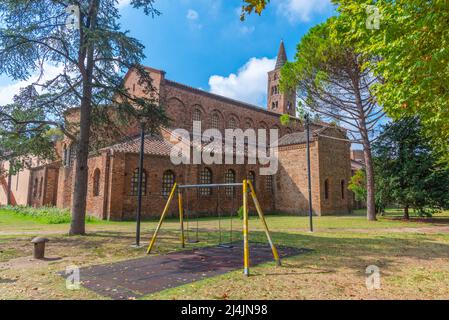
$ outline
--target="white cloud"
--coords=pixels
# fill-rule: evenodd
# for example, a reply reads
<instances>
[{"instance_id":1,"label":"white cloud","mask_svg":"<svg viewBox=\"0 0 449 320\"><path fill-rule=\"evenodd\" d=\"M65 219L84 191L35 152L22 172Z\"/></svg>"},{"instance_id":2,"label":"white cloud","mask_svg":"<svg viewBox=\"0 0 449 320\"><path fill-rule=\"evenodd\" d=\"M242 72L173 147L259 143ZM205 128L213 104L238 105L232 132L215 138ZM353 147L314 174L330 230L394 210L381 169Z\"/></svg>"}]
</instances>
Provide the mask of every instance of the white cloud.
<instances>
[{"instance_id":1,"label":"white cloud","mask_svg":"<svg viewBox=\"0 0 449 320\"><path fill-rule=\"evenodd\" d=\"M333 6L330 0L277 0L278 12L283 15L287 17L289 21L293 23L298 21L305 22L309 22L315 15L330 14L333 10Z\"/></svg>"},{"instance_id":2,"label":"white cloud","mask_svg":"<svg viewBox=\"0 0 449 320\"><path fill-rule=\"evenodd\" d=\"M20 92L20 89L25 87L37 81L38 79L38 75L33 75L29 80L23 81L18 82L3 86L0 87L0 105L4 105L9 104L13 102L13 97ZM49 80L54 78L62 72L62 67L58 67L46 64L44 67L45 72L42 77L39 81L39 84Z\"/></svg>"},{"instance_id":3,"label":"white cloud","mask_svg":"<svg viewBox=\"0 0 449 320\"><path fill-rule=\"evenodd\" d=\"M238 70L237 74L232 73L226 77L215 75L211 76L209 79L210 92L260 106L265 105L266 100L267 80L267 72L273 70L275 65L276 59L262 58L257 58L253 57L243 66Z\"/></svg>"},{"instance_id":4,"label":"white cloud","mask_svg":"<svg viewBox=\"0 0 449 320\"><path fill-rule=\"evenodd\" d=\"M189 20L196 20L200 17L199 16L198 12L192 9L189 9L187 13L186 18Z\"/></svg>"},{"instance_id":5,"label":"white cloud","mask_svg":"<svg viewBox=\"0 0 449 320\"><path fill-rule=\"evenodd\" d=\"M118 0L118 4L119 8L122 7L124 7L128 5L128 3L129 5L131 0Z\"/></svg>"}]
</instances>

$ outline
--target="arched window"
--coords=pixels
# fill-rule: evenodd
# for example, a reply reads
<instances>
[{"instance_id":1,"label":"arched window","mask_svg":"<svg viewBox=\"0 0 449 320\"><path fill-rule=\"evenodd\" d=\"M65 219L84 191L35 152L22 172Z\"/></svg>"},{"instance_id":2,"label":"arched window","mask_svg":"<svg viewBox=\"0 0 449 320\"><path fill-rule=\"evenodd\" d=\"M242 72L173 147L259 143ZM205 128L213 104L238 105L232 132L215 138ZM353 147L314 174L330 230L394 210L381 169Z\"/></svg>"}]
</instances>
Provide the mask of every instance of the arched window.
<instances>
[{"instance_id":1,"label":"arched window","mask_svg":"<svg viewBox=\"0 0 449 320\"><path fill-rule=\"evenodd\" d=\"M325 200L328 200L329 198L329 179L326 179L324 183L324 192Z\"/></svg>"},{"instance_id":2,"label":"arched window","mask_svg":"<svg viewBox=\"0 0 449 320\"><path fill-rule=\"evenodd\" d=\"M236 122L235 118L231 117L229 120L228 124L228 128L231 129L236 129Z\"/></svg>"},{"instance_id":3,"label":"arched window","mask_svg":"<svg viewBox=\"0 0 449 320\"><path fill-rule=\"evenodd\" d=\"M69 160L68 162L69 156L67 147L64 143L63 150L63 166L68 166Z\"/></svg>"},{"instance_id":4,"label":"arched window","mask_svg":"<svg viewBox=\"0 0 449 320\"><path fill-rule=\"evenodd\" d=\"M341 180L341 199L345 199L345 180Z\"/></svg>"},{"instance_id":5,"label":"arched window","mask_svg":"<svg viewBox=\"0 0 449 320\"><path fill-rule=\"evenodd\" d=\"M230 169L226 171L225 176L225 183L235 183L235 178L236 176L234 170ZM226 194L226 196L231 197L235 197L235 187L227 187L225 188Z\"/></svg>"},{"instance_id":6,"label":"arched window","mask_svg":"<svg viewBox=\"0 0 449 320\"><path fill-rule=\"evenodd\" d=\"M35 178L33 188L33 197L35 198L37 197L38 187L38 180L39 179Z\"/></svg>"},{"instance_id":7,"label":"arched window","mask_svg":"<svg viewBox=\"0 0 449 320\"><path fill-rule=\"evenodd\" d=\"M204 168L200 171L199 182L201 184L211 184L212 182L212 171L208 168ZM200 195L205 196L210 196L211 194L211 189L206 187L204 187L199 189Z\"/></svg>"},{"instance_id":8,"label":"arched window","mask_svg":"<svg viewBox=\"0 0 449 320\"><path fill-rule=\"evenodd\" d=\"M273 180L273 176L272 175L268 175L264 177L266 178L265 183L266 192L270 193L268 194L273 194L274 192Z\"/></svg>"},{"instance_id":9,"label":"arched window","mask_svg":"<svg viewBox=\"0 0 449 320\"><path fill-rule=\"evenodd\" d=\"M169 197L171 191L175 182L175 174L170 170L168 170L164 172L162 182L162 196L166 198Z\"/></svg>"},{"instance_id":10,"label":"arched window","mask_svg":"<svg viewBox=\"0 0 449 320\"><path fill-rule=\"evenodd\" d=\"M100 192L100 171L97 167L97 169L95 169L93 177L93 195L94 197L99 196Z\"/></svg>"},{"instance_id":11,"label":"arched window","mask_svg":"<svg viewBox=\"0 0 449 320\"><path fill-rule=\"evenodd\" d=\"M76 158L77 145L76 143L72 143L67 149L65 146L64 153L64 157L63 161L65 166L69 167L73 165Z\"/></svg>"},{"instance_id":12,"label":"arched window","mask_svg":"<svg viewBox=\"0 0 449 320\"><path fill-rule=\"evenodd\" d=\"M137 196L138 194L139 174L139 168L136 168L133 172L133 174L131 178L131 195L133 196ZM147 175L145 170L143 168L142 175L142 195L144 195L146 194L147 186Z\"/></svg>"},{"instance_id":13,"label":"arched window","mask_svg":"<svg viewBox=\"0 0 449 320\"><path fill-rule=\"evenodd\" d=\"M215 113L214 113L211 118L211 128L219 129L219 115Z\"/></svg>"},{"instance_id":14,"label":"arched window","mask_svg":"<svg viewBox=\"0 0 449 320\"><path fill-rule=\"evenodd\" d=\"M250 171L248 174L247 178L251 183L253 186L255 190L256 188L256 184L255 173L254 171Z\"/></svg>"},{"instance_id":15,"label":"arched window","mask_svg":"<svg viewBox=\"0 0 449 320\"><path fill-rule=\"evenodd\" d=\"M202 115L200 110L199 109L195 109L193 112L192 116L192 120L195 121L201 121L202 119Z\"/></svg>"},{"instance_id":16,"label":"arched window","mask_svg":"<svg viewBox=\"0 0 449 320\"><path fill-rule=\"evenodd\" d=\"M42 176L41 179L39 182L39 198L42 197L42 192L44 188L44 179Z\"/></svg>"}]
</instances>

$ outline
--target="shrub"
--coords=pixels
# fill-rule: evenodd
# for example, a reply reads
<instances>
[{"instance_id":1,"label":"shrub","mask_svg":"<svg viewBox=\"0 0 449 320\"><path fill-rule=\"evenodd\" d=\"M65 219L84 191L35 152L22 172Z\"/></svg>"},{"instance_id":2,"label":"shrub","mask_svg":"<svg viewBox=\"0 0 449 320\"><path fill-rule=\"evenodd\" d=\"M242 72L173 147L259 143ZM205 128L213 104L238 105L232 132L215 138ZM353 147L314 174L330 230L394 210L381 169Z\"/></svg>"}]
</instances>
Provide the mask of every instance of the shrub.
<instances>
[{"instance_id":1,"label":"shrub","mask_svg":"<svg viewBox=\"0 0 449 320\"><path fill-rule=\"evenodd\" d=\"M13 207L5 207L8 209L14 214L18 216L27 217L45 224L58 224L69 223L71 220L71 215L69 210L65 209L61 209L54 207L43 207L37 208L22 206L17 206ZM90 216L86 216L86 222L95 222L99 220Z\"/></svg>"}]
</instances>

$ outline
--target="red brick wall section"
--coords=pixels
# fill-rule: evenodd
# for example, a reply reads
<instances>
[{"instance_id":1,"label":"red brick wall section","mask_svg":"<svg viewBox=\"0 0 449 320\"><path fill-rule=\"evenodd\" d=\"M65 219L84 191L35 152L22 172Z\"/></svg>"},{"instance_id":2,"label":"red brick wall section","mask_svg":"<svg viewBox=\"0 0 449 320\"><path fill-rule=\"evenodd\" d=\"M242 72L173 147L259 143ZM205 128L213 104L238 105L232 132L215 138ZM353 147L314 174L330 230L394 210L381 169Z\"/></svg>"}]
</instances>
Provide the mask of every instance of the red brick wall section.
<instances>
[{"instance_id":1,"label":"red brick wall section","mask_svg":"<svg viewBox=\"0 0 449 320\"><path fill-rule=\"evenodd\" d=\"M44 205L45 192L44 191L45 187L46 167L39 167L41 168L34 169L31 174L31 182L30 186L31 188L30 201L30 205L34 207L39 207Z\"/></svg>"},{"instance_id":2,"label":"red brick wall section","mask_svg":"<svg viewBox=\"0 0 449 320\"><path fill-rule=\"evenodd\" d=\"M47 168L46 177L44 183L44 195L43 204L47 206L56 206L57 192L58 178L59 170L58 168L48 167Z\"/></svg>"},{"instance_id":3,"label":"red brick wall section","mask_svg":"<svg viewBox=\"0 0 449 320\"><path fill-rule=\"evenodd\" d=\"M72 199L73 181L72 176L73 178L75 166L67 167L60 165L59 172L57 181L58 185L57 190L58 190L57 195L56 206L59 208L70 208Z\"/></svg>"},{"instance_id":4,"label":"red brick wall section","mask_svg":"<svg viewBox=\"0 0 449 320\"><path fill-rule=\"evenodd\" d=\"M277 128L280 129L280 136L286 134L289 130L288 128L280 125L279 114L269 112L263 109L258 110L250 107L246 108L228 101L223 101L198 90L185 88L185 87L176 85L171 82L167 82L164 87L165 100L167 108L166 111L168 116L173 120L170 127L175 128L183 128L191 130L192 122L192 115L194 110L198 109L202 111L202 130L207 129L211 127L211 117L214 113L219 115L220 123L220 129L223 130L230 127L228 125L231 117L235 119L238 127L245 129L250 125L255 129L267 127L267 129ZM290 126L291 131L302 131L303 129L299 123L295 123Z\"/></svg>"},{"instance_id":5,"label":"red brick wall section","mask_svg":"<svg viewBox=\"0 0 449 320\"><path fill-rule=\"evenodd\" d=\"M350 161L350 143L348 142L323 137L319 139L319 168L321 204L321 214L327 214L348 213L351 209L351 196L347 188L351 176ZM328 129L322 134L342 139L347 138L335 129ZM324 187L326 178L329 182L329 198L325 200L324 193ZM344 195L344 199L342 196L341 182L344 181L344 185L343 189Z\"/></svg>"},{"instance_id":6,"label":"red brick wall section","mask_svg":"<svg viewBox=\"0 0 449 320\"><path fill-rule=\"evenodd\" d=\"M134 170L138 167L138 154L120 154L116 153L111 158L109 177L110 181L109 190L110 194L107 203L107 212L104 216L112 220L134 220L137 208L137 196L131 193L131 181ZM162 179L165 171L170 170L175 173L175 178L178 184L199 184L199 171L203 167L196 165L185 166L187 165L174 166L167 157L146 156L144 160L144 166L147 176L147 190L143 196L142 217L159 217L168 199L162 195ZM242 197L241 188L236 188L235 197L227 197L224 189L212 189L212 195L199 197L196 189L187 189L184 196L186 210L198 212L200 214L215 214L218 199L219 211L226 215L234 214L242 204ZM231 168L236 172L236 182L241 182L247 175L250 170L256 172L256 192L264 210L271 212L274 208L274 201L272 193L266 191L265 177L259 175L258 167L254 165L240 165L236 166L218 165L207 166L212 170L212 183L223 183L226 171ZM177 215L179 210L176 198L170 207L169 215ZM93 215L97 211L93 205L88 205L88 212ZM88 204L95 200L91 200L92 192L89 186ZM102 199L101 195L98 200Z\"/></svg>"},{"instance_id":7,"label":"red brick wall section","mask_svg":"<svg viewBox=\"0 0 449 320\"><path fill-rule=\"evenodd\" d=\"M106 211L104 206L105 188L105 178L108 173L105 169L106 167L107 155L105 152L95 157L90 157L88 160L88 186L86 202L86 210L89 215L102 219L106 218ZM99 182L98 195L94 195L94 183L95 173L97 169L99 173Z\"/></svg>"},{"instance_id":8,"label":"red brick wall section","mask_svg":"<svg viewBox=\"0 0 449 320\"><path fill-rule=\"evenodd\" d=\"M276 176L276 208L278 211L292 214L308 214L308 180L306 156L306 144L284 146L279 148L279 170ZM313 210L314 214L321 215L320 201L319 168L318 146L316 141L311 144L311 161L312 183L312 196Z\"/></svg>"},{"instance_id":9,"label":"red brick wall section","mask_svg":"<svg viewBox=\"0 0 449 320\"><path fill-rule=\"evenodd\" d=\"M123 220L123 215L125 179L125 154L121 153L115 153L110 156L109 182L107 187L108 189L108 200L106 206L106 216L108 220Z\"/></svg>"}]
</instances>

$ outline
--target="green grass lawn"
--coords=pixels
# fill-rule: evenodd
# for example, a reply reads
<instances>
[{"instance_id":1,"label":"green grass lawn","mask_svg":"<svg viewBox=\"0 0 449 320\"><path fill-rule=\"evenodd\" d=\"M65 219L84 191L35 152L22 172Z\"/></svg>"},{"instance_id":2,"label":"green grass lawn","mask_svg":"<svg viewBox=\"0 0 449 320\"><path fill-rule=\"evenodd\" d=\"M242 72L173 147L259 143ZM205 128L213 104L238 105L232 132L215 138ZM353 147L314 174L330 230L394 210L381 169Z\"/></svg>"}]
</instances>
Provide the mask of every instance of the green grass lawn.
<instances>
[{"instance_id":1,"label":"green grass lawn","mask_svg":"<svg viewBox=\"0 0 449 320\"><path fill-rule=\"evenodd\" d=\"M272 215L266 218L276 244L311 249L310 253L284 259L282 267L277 267L271 262L251 268L251 278L243 277L240 270L164 291L145 297L145 299L311 299L315 298L324 299L434 299L449 298L449 225L444 223L449 217L448 211L431 220L406 222L392 219L401 216L400 212L390 211L376 222L367 222L362 211L347 216L314 217L315 233L308 232L308 217ZM64 280L55 273L70 265L86 266L130 259L144 256L145 248L131 250L130 246L134 241L135 223L98 221L87 223L88 236L67 237L68 223L46 224L30 217L13 214L10 210L0 209L0 299L41 299L100 299L104 298L86 289L71 291L66 289ZM163 226L160 239L156 242L155 253L160 254L180 250L177 219L168 219ZM218 244L218 220L213 218L198 220L200 243L188 247ZM32 247L29 240L36 235L44 235L50 239L47 250L48 261L36 261L31 259ZM367 290L365 283L367 265L377 265L381 271L381 290ZM264 242L265 238L261 224L256 217L250 217L250 241ZM148 242L158 221L145 221L142 225L142 242ZM233 240L241 240L241 221L236 217L233 222ZM223 230L229 230L231 219L223 219L222 224ZM230 236L227 231L222 237Z\"/></svg>"}]
</instances>

